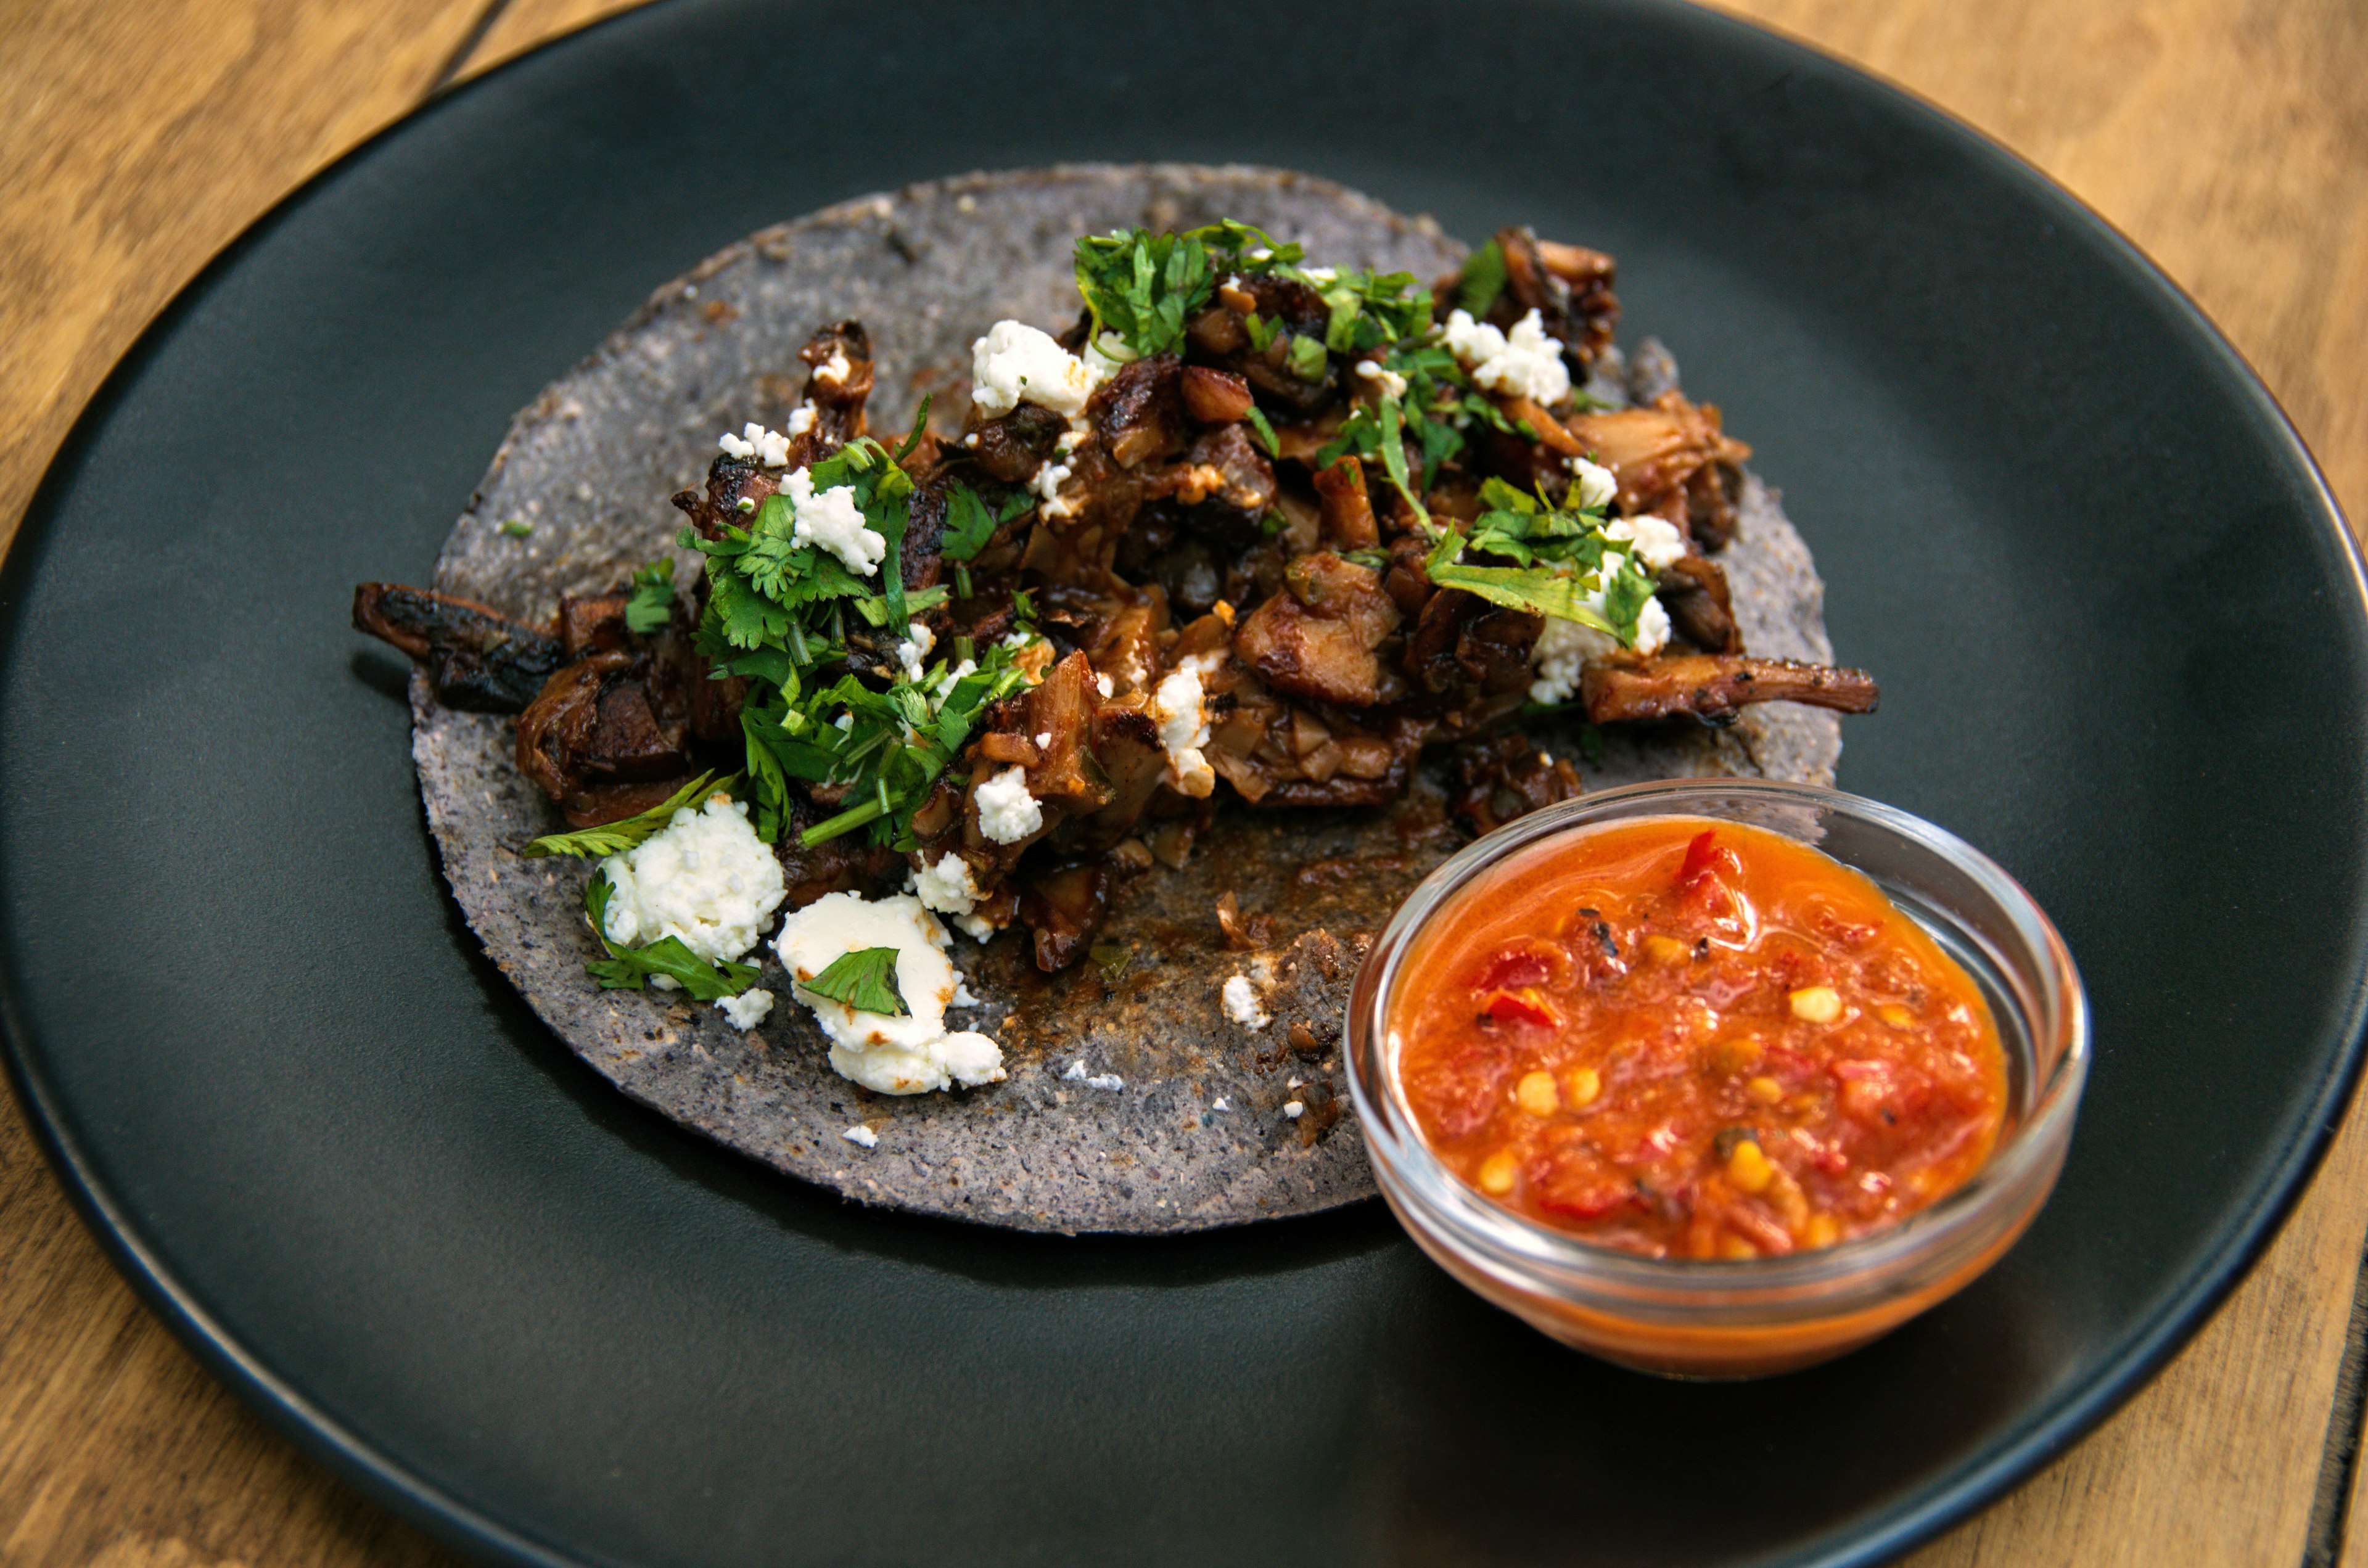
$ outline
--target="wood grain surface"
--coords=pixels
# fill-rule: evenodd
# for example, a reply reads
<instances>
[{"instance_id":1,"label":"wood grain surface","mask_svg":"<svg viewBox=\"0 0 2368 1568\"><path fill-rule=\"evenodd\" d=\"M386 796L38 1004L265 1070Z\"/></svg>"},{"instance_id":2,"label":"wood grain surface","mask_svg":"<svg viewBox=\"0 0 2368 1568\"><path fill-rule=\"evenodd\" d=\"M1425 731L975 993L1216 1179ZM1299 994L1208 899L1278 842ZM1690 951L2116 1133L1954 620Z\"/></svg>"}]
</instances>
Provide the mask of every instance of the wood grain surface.
<instances>
[{"instance_id":1,"label":"wood grain surface","mask_svg":"<svg viewBox=\"0 0 2368 1568\"><path fill-rule=\"evenodd\" d=\"M1730 0L1726 8L1884 74L1995 136L2069 187L2163 263L2260 370L2308 440L2351 516L2368 517L2368 6L2340 0ZM306 176L440 89L624 5L608 0L11 0L0 6L0 549L74 415L143 325L214 253ZM455 1560L304 1460L199 1370L115 1276L66 1203L12 1104L0 1107L0 1563L11 1568L389 1568ZM2368 1501L2368 1467L2351 1466L2354 1402L2337 1395L2368 1218L2368 1115L2354 1108L2323 1171L2259 1268L2196 1341L2117 1416L2005 1501L1911 1559L1918 1568L2337 1564L2368 1568L2368 1526L2342 1528Z\"/></svg>"}]
</instances>

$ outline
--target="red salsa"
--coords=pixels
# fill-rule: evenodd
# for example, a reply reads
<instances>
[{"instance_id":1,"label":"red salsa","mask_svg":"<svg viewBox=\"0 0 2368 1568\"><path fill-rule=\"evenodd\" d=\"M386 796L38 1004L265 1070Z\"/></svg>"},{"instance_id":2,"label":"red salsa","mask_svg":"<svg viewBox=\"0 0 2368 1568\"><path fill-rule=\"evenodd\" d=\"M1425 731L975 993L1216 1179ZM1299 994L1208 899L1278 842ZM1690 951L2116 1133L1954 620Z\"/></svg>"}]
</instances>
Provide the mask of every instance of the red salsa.
<instances>
[{"instance_id":1,"label":"red salsa","mask_svg":"<svg viewBox=\"0 0 2368 1568\"><path fill-rule=\"evenodd\" d=\"M1464 1182L1513 1210L1599 1244L1654 1256L1748 1257L1822 1246L1888 1225L1959 1187L1985 1162L2000 1133L2007 1068L1998 1028L1972 977L1864 877L1816 850L1762 829L1687 817L1613 824L1546 844L1494 869L1433 919L1390 1005L1406 1096L1430 1147Z\"/></svg>"}]
</instances>

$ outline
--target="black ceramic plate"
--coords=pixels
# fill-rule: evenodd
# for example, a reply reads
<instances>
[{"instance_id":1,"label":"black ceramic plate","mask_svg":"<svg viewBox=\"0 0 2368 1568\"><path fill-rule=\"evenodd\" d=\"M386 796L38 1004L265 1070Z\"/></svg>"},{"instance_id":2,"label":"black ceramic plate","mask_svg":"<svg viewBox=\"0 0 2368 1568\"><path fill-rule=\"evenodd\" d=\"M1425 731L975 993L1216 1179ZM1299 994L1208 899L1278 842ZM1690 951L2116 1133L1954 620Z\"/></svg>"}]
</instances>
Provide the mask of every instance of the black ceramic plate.
<instances>
[{"instance_id":1,"label":"black ceramic plate","mask_svg":"<svg viewBox=\"0 0 2368 1568\"><path fill-rule=\"evenodd\" d=\"M1995 1494L2092 1424L2178 1345L2253 1257L2319 1151L2352 1074L2363 965L2362 733L2368 653L2354 555L2309 461L2261 387L2174 290L2089 213L1994 147L1865 77L1707 13L1664 4L1341 4L777 6L678 0L568 40L428 108L292 198L192 287L108 384L51 472L0 584L0 996L17 1088L118 1262L213 1369L314 1453L459 1543L518 1562L690 1563L1863 1563L1901 1549ZM478 953L440 886L408 766L400 670L344 627L355 580L420 579L510 415L664 279L761 224L907 179L1066 158L1252 160L1330 175L1474 237L1509 219L1618 253L1629 335L1668 339L1696 393L1722 403L1819 553L1837 648L1882 675L1883 714L1850 723L1842 782L1958 830L2028 882L2070 938L2093 991L2098 1052L2063 1186L2026 1241L1975 1289L1886 1341L1820 1370L1749 1386L1671 1386L1559 1350L1429 1267L1377 1206L1185 1240L1058 1240L866 1211L772 1175L631 1106L548 1037Z\"/></svg>"}]
</instances>

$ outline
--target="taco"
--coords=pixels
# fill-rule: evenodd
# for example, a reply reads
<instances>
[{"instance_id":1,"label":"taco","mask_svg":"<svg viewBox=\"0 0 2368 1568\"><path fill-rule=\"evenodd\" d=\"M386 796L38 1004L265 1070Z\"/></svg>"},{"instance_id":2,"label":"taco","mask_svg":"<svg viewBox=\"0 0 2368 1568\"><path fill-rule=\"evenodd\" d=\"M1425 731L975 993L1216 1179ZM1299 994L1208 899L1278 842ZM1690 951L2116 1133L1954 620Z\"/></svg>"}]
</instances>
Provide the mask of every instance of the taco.
<instances>
[{"instance_id":1,"label":"taco","mask_svg":"<svg viewBox=\"0 0 2368 1568\"><path fill-rule=\"evenodd\" d=\"M574 1051L634 1098L780 1169L867 1201L1041 1231L1170 1232L1308 1211L1371 1194L1339 1061L1345 993L1364 948L1407 888L1477 831L1587 788L1688 774L1831 780L1841 711L1873 707L1872 680L1831 666L1809 554L1713 409L1687 400L1666 352L1617 349L1611 258L1508 228L1476 252L1338 186L1281 171L1148 165L967 176L845 204L752 236L669 285L518 418L440 557L432 590L365 585L356 623L414 654L415 758L447 879L492 958Z\"/></svg>"}]
</instances>

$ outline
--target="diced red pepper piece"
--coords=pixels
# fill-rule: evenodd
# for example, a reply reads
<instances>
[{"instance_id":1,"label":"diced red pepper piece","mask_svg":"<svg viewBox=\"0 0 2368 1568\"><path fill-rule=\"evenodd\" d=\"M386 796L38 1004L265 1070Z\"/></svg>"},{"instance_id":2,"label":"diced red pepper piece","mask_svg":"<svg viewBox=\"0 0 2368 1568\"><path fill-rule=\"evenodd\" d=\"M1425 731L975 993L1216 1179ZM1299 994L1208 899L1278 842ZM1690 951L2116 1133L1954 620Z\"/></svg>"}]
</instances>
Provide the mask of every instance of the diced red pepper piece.
<instances>
[{"instance_id":1,"label":"diced red pepper piece","mask_svg":"<svg viewBox=\"0 0 2368 1568\"><path fill-rule=\"evenodd\" d=\"M1732 853L1717 844L1715 829L1706 829L1691 840L1677 878L1677 885L1681 892L1692 893L1707 886L1724 889L1721 873L1738 874L1741 867Z\"/></svg>"},{"instance_id":2,"label":"diced red pepper piece","mask_svg":"<svg viewBox=\"0 0 2368 1568\"><path fill-rule=\"evenodd\" d=\"M1486 991L1543 987L1557 980L1569 968L1566 957L1559 950L1532 940L1502 949L1484 965L1471 983L1474 990Z\"/></svg>"},{"instance_id":3,"label":"diced red pepper piece","mask_svg":"<svg viewBox=\"0 0 2368 1568\"><path fill-rule=\"evenodd\" d=\"M1482 1012L1500 1022L1514 1021L1534 1024L1550 1028L1559 1028L1561 1019L1534 988L1524 988L1517 991L1502 989L1493 992L1483 1004Z\"/></svg>"}]
</instances>

